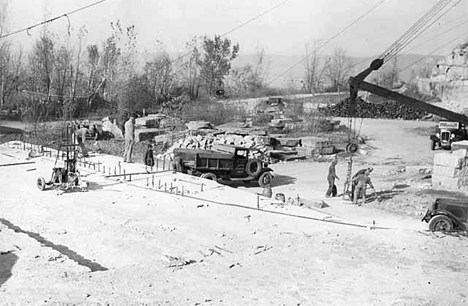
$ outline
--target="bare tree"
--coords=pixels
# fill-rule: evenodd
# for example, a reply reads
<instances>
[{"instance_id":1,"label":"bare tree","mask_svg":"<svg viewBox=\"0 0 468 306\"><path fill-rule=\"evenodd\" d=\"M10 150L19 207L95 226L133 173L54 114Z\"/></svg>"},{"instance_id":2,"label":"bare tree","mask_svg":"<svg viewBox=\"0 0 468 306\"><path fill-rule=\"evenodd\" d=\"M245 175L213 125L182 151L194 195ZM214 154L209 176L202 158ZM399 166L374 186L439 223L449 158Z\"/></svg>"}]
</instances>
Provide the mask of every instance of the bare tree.
<instances>
[{"instance_id":1,"label":"bare tree","mask_svg":"<svg viewBox=\"0 0 468 306\"><path fill-rule=\"evenodd\" d=\"M329 83L329 90L335 91L340 90L341 86L346 83L349 73L350 60L345 50L341 48L337 48L331 56L330 56L326 66L327 66L325 73Z\"/></svg>"},{"instance_id":2,"label":"bare tree","mask_svg":"<svg viewBox=\"0 0 468 306\"><path fill-rule=\"evenodd\" d=\"M162 102L170 98L177 79L174 70L170 56L167 52L163 52L156 56L151 60L146 62L144 69L144 73L153 92L158 102Z\"/></svg>"},{"instance_id":3,"label":"bare tree","mask_svg":"<svg viewBox=\"0 0 468 306\"><path fill-rule=\"evenodd\" d=\"M195 36L192 40L186 43L186 48L189 52L189 56L185 58L187 59L181 64L181 72L185 88L186 88L189 98L193 100L197 99L199 95L201 84L200 72L201 68L198 64L201 60L201 56L199 51L198 40Z\"/></svg>"},{"instance_id":4,"label":"bare tree","mask_svg":"<svg viewBox=\"0 0 468 306\"><path fill-rule=\"evenodd\" d=\"M324 78L324 73L327 65L322 63L321 56L318 51L319 43L317 40L312 47L309 43L305 47L305 59L306 57L305 66L305 86L306 90L310 93L314 93L319 92L322 90Z\"/></svg>"}]
</instances>

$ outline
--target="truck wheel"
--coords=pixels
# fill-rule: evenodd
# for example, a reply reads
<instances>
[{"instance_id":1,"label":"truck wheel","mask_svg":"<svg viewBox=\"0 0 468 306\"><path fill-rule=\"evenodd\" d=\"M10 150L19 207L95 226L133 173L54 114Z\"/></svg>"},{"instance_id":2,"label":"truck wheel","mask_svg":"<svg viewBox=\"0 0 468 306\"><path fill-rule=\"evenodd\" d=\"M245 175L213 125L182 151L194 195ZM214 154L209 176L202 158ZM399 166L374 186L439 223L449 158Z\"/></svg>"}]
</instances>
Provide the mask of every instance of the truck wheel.
<instances>
[{"instance_id":1,"label":"truck wheel","mask_svg":"<svg viewBox=\"0 0 468 306\"><path fill-rule=\"evenodd\" d=\"M431 141L431 149L432 151L435 150L436 146L436 141Z\"/></svg>"},{"instance_id":2,"label":"truck wheel","mask_svg":"<svg viewBox=\"0 0 468 306\"><path fill-rule=\"evenodd\" d=\"M265 172L259 177L258 182L260 187L264 188L271 185L271 183L273 178L270 172Z\"/></svg>"},{"instance_id":3,"label":"truck wheel","mask_svg":"<svg viewBox=\"0 0 468 306\"><path fill-rule=\"evenodd\" d=\"M204 173L199 177L206 179L214 181L218 180L217 179L216 175L212 173Z\"/></svg>"},{"instance_id":4,"label":"truck wheel","mask_svg":"<svg viewBox=\"0 0 468 306\"><path fill-rule=\"evenodd\" d=\"M254 177L258 175L261 171L262 170L262 166L261 161L256 159L251 159L253 160L249 160L246 165L246 173L250 176Z\"/></svg>"},{"instance_id":5,"label":"truck wheel","mask_svg":"<svg viewBox=\"0 0 468 306\"><path fill-rule=\"evenodd\" d=\"M43 177L39 177L37 180L37 185L38 189L42 191L44 190L46 186L45 179Z\"/></svg>"},{"instance_id":6,"label":"truck wheel","mask_svg":"<svg viewBox=\"0 0 468 306\"><path fill-rule=\"evenodd\" d=\"M429 223L429 227L430 231L434 232L437 231L451 231L453 227L453 224L450 218L444 215L437 215L432 218Z\"/></svg>"}]
</instances>

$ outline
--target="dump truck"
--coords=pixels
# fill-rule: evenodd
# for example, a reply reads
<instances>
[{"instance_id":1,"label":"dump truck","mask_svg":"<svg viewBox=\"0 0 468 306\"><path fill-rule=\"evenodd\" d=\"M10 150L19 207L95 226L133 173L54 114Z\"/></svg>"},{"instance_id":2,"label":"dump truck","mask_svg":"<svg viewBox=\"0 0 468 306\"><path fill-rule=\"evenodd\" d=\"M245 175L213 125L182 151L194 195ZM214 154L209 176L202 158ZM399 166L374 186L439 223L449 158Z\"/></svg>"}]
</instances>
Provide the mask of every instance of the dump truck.
<instances>
[{"instance_id":1,"label":"dump truck","mask_svg":"<svg viewBox=\"0 0 468 306\"><path fill-rule=\"evenodd\" d=\"M273 178L272 169L267 166L269 164L259 159L253 159L249 158L249 149L241 147L224 145L225 146L217 145L218 151L212 150L199 150L178 148L174 150L174 170L191 175L198 176L202 178L218 181L241 181L245 183L249 183L254 181L258 182L259 186L264 187L270 186Z\"/></svg>"}]
</instances>

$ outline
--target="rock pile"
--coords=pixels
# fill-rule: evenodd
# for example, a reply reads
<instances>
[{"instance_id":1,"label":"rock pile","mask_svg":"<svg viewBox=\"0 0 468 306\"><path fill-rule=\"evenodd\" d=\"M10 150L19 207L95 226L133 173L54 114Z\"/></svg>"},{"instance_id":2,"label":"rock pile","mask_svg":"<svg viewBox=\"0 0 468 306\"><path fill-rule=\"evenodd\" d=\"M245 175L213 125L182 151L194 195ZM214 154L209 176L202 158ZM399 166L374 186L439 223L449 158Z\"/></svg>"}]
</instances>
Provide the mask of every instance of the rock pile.
<instances>
[{"instance_id":1,"label":"rock pile","mask_svg":"<svg viewBox=\"0 0 468 306\"><path fill-rule=\"evenodd\" d=\"M237 146L250 149L249 158L254 158L263 160L270 163L280 160L287 159L282 155L278 157L278 152L284 152L288 151L291 154L297 155L297 151L292 147L282 147L280 142L276 139L268 136L248 135L243 136L239 135L223 134L216 135L206 135L188 136L175 142L165 153L158 155L158 158L168 157L172 159L174 149L181 148L211 150L219 150L218 145L228 145ZM300 146L300 141L296 143ZM282 149L280 151L276 149Z\"/></svg>"},{"instance_id":2,"label":"rock pile","mask_svg":"<svg viewBox=\"0 0 468 306\"><path fill-rule=\"evenodd\" d=\"M416 110L408 106L390 101L379 104L369 103L366 102L360 98L356 99L355 117L364 118L394 119L415 120L422 119L428 114L425 112ZM340 103L319 108L319 111L326 116L347 117L349 116L349 97Z\"/></svg>"}]
</instances>

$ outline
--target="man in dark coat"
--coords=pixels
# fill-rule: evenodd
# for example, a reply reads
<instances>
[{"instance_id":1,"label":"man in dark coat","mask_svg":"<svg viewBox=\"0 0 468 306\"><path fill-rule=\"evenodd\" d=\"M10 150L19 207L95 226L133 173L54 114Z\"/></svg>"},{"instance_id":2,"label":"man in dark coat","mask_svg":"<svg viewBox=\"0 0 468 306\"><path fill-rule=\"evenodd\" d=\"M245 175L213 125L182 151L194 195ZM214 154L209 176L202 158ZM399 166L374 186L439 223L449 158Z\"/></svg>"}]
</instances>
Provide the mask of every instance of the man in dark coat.
<instances>
[{"instance_id":1,"label":"man in dark coat","mask_svg":"<svg viewBox=\"0 0 468 306\"><path fill-rule=\"evenodd\" d=\"M334 160L331 164L329 168L327 179L328 183L328 189L326 193L326 197L335 196L336 196L336 192L335 179L338 179L339 181L339 177L336 174L336 168L337 160Z\"/></svg>"}]
</instances>

